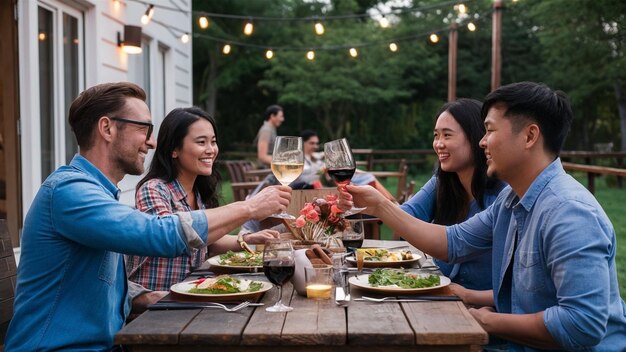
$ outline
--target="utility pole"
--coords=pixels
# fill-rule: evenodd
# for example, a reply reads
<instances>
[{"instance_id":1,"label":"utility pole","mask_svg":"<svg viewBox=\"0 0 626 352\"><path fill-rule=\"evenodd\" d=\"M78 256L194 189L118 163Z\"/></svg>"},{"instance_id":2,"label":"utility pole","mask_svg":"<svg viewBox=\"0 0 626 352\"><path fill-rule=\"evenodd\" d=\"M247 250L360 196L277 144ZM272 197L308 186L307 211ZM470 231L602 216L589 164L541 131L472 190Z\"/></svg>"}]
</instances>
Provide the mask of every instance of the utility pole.
<instances>
[{"instance_id":1,"label":"utility pole","mask_svg":"<svg viewBox=\"0 0 626 352\"><path fill-rule=\"evenodd\" d=\"M493 17L492 40L492 65L491 88L492 91L500 87L501 83L501 34L502 4L502 0L494 0L493 5Z\"/></svg>"},{"instance_id":2,"label":"utility pole","mask_svg":"<svg viewBox=\"0 0 626 352\"><path fill-rule=\"evenodd\" d=\"M449 54L448 59L449 69L448 92L448 102L456 100L456 86L457 64L457 46L458 38L457 23L453 21L450 25L449 40Z\"/></svg>"}]
</instances>

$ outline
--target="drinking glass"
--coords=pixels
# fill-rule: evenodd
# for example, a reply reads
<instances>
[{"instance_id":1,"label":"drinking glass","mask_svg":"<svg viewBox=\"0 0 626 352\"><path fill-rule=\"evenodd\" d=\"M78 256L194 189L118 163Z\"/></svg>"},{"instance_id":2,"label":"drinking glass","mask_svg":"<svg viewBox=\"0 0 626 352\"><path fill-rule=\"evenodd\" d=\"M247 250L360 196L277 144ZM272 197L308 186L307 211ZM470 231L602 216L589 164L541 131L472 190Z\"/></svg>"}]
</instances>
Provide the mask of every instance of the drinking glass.
<instances>
[{"instance_id":1,"label":"drinking glass","mask_svg":"<svg viewBox=\"0 0 626 352\"><path fill-rule=\"evenodd\" d=\"M344 138L331 141L324 144L324 155L326 168L328 172L333 178L337 184L338 188L345 188L350 182L356 170L356 164L347 139ZM355 214L365 209L353 207L343 215L347 216Z\"/></svg>"},{"instance_id":2,"label":"drinking glass","mask_svg":"<svg viewBox=\"0 0 626 352\"><path fill-rule=\"evenodd\" d=\"M265 275L272 283L278 287L278 300L273 306L266 308L266 311L273 312L287 312L294 309L282 303L282 285L290 279L295 274L295 266L294 251L290 240L274 239L266 241L263 252L263 267Z\"/></svg>"},{"instance_id":3,"label":"drinking glass","mask_svg":"<svg viewBox=\"0 0 626 352\"><path fill-rule=\"evenodd\" d=\"M278 136L275 141L272 157L271 168L272 172L279 182L284 185L288 185L300 176L304 167L304 159L302 137ZM295 219L295 218L284 211L279 214L273 214L272 217L287 219Z\"/></svg>"}]
</instances>

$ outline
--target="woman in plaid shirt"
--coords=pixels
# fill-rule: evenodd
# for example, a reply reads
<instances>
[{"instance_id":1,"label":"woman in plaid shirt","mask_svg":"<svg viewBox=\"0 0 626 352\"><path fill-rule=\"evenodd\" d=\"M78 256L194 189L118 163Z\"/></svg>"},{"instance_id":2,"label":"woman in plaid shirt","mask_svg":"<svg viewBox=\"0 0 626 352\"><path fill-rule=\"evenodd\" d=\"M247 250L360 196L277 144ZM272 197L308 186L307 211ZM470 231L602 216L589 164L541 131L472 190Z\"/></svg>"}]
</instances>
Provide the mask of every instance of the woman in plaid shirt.
<instances>
[{"instance_id":1,"label":"woman in plaid shirt","mask_svg":"<svg viewBox=\"0 0 626 352\"><path fill-rule=\"evenodd\" d=\"M148 173L137 185L136 200L136 207L142 211L163 216L179 212L218 207L218 188L220 177L218 172L214 172L213 167L218 154L216 121L204 111L195 107L174 109L164 119L159 130L156 149ZM206 260L209 249L205 247L200 249L191 249L190 253L174 258L149 257L132 255L126 256L127 273L130 280L152 290L169 290L170 286L183 280L195 268L199 266ZM224 236L209 246L212 255L231 250L241 250L235 236ZM259 232L246 234L245 241L249 243L264 243L266 239L278 237L278 232L273 230L264 230Z\"/></svg>"}]
</instances>

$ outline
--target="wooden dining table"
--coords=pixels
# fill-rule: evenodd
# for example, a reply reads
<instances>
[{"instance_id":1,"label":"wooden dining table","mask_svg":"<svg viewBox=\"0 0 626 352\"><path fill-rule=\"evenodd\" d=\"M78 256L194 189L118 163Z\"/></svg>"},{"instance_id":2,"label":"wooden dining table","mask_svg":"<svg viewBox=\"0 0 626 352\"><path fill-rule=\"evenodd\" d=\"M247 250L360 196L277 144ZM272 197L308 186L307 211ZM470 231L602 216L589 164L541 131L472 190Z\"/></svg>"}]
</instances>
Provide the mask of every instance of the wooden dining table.
<instances>
[{"instance_id":1,"label":"wooden dining table","mask_svg":"<svg viewBox=\"0 0 626 352\"><path fill-rule=\"evenodd\" d=\"M377 296L355 286L351 287L351 302L347 305L337 305L334 299L324 300L314 300L298 295L291 282L283 286L283 301L294 308L291 312L283 313L266 312L265 307L248 307L236 312L228 312L218 309L148 310L129 323L116 335L115 342L132 351L352 351L479 351L488 341L488 335L474 319L461 301L388 302L380 303L353 300L364 295ZM365 240L364 247L396 247L407 242ZM278 290L270 289L258 300L268 306L277 300ZM427 271L432 273L432 261L413 247L412 252L423 255L415 266L431 267ZM446 294L446 287L427 294ZM265 276L259 275L253 280L263 280Z\"/></svg>"}]
</instances>

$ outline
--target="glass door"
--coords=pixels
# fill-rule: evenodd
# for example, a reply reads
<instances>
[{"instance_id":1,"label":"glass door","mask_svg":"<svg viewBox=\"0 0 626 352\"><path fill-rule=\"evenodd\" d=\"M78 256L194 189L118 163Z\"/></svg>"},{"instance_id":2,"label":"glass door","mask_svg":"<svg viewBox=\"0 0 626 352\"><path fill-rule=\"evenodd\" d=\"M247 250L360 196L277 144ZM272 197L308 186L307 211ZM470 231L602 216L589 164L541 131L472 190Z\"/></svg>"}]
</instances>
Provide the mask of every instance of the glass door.
<instances>
[{"instance_id":1,"label":"glass door","mask_svg":"<svg viewBox=\"0 0 626 352\"><path fill-rule=\"evenodd\" d=\"M39 2L38 11L38 51L40 130L41 152L41 177L42 181L56 168L69 162L78 149L76 142L67 119L70 104L83 88L84 63L83 34L83 13L60 2L51 1Z\"/></svg>"}]
</instances>

